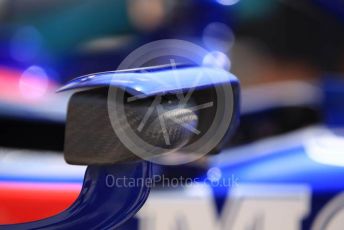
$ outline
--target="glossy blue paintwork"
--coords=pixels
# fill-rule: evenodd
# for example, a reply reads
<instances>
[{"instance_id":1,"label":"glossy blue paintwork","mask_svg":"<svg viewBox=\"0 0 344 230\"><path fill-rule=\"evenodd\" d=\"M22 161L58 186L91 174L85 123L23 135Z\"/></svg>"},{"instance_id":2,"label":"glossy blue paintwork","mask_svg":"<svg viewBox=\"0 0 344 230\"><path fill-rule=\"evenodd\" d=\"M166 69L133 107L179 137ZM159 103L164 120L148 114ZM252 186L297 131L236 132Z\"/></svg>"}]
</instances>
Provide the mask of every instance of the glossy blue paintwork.
<instances>
[{"instance_id":1,"label":"glossy blue paintwork","mask_svg":"<svg viewBox=\"0 0 344 230\"><path fill-rule=\"evenodd\" d=\"M135 162L111 165L93 166L88 166L85 176L83 186L80 194L78 198L70 208L59 214L49 218L34 222L12 225L1 225L0 229L12 229L16 230L41 229L116 229L136 214L137 211L142 207L148 196L150 189L144 182L134 186L126 186L127 184L116 184L116 179L124 178L132 178L138 181L144 181L148 178L151 178L151 163L145 161Z\"/></svg>"},{"instance_id":2,"label":"glossy blue paintwork","mask_svg":"<svg viewBox=\"0 0 344 230\"><path fill-rule=\"evenodd\" d=\"M122 71L116 71L92 74L74 79L61 88L59 91L65 91L69 90L96 87L109 86L122 88L134 95L141 94L148 95L146 96L162 93L178 91L183 89L198 88L203 88L219 84L238 83L237 77L226 71L221 69L198 66L192 67L178 67L179 68L173 69L169 67L143 68L139 69Z\"/></svg>"},{"instance_id":3,"label":"glossy blue paintwork","mask_svg":"<svg viewBox=\"0 0 344 230\"><path fill-rule=\"evenodd\" d=\"M250 160L236 165L223 163L222 165L213 165L213 167L218 167L221 169L223 178L230 178L232 174L236 176L240 179L240 183L276 183L293 184L297 183L302 184L306 184L311 187L313 191L322 192L339 191L344 188L344 182L343 178L344 172L344 167L322 164L311 159L307 154L303 146L300 146L284 150L255 159Z\"/></svg>"}]
</instances>

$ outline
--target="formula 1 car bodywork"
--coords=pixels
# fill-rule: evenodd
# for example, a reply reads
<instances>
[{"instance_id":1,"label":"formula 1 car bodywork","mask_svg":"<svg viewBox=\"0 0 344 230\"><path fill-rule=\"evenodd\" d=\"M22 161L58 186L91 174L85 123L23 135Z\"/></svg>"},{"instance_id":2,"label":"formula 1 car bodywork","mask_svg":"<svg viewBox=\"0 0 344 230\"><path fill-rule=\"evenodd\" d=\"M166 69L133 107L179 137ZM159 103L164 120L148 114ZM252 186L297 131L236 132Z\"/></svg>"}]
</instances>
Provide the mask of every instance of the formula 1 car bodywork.
<instances>
[{"instance_id":1,"label":"formula 1 car bodywork","mask_svg":"<svg viewBox=\"0 0 344 230\"><path fill-rule=\"evenodd\" d=\"M322 147L313 144L320 134L324 140L329 139L335 141L336 138L331 131L324 127L312 127L300 131L229 150L225 150L219 155L211 158L209 166L197 178L193 177L192 184L182 185L165 180L165 187L159 186L153 187L150 196L137 215L118 229L164 229L168 227L175 229L187 227L186 229L295 229L341 229L343 210L343 179L344 167L337 165L340 160L334 161L332 165L323 163L311 153ZM50 187L55 193L59 191L58 187L68 183L70 188L60 192L66 194L59 199L65 201L65 207L74 201L66 192L73 193L75 198L79 193L81 181L83 177L84 167L78 166L77 170L70 170L74 167L59 164L60 171L66 171L63 175L51 172L51 168L57 168L57 159L51 153L39 158L49 163L50 168L41 169L48 175L44 178L40 172L34 175L30 169L31 175L23 170L20 174L8 173L0 178L4 189L6 180L7 186L14 191L21 187L15 187L13 183L24 185L28 183L47 192L42 185ZM21 217L25 221L25 213L19 214L14 212L14 203L19 198L11 197L8 201L13 203L3 207L2 213L7 213L7 219L3 215L1 222L12 221ZM59 207L54 198L50 196L50 213L62 211L63 207ZM7 168L16 168L15 160L2 161ZM31 216L31 220L44 217L44 213L38 211L35 216ZM33 197L33 205L37 207L45 205ZM29 197L21 203L25 211L25 202L29 205ZM161 176L154 176L161 182L165 179ZM33 155L31 164L38 164ZM332 152L337 147L332 145ZM23 153L16 156L22 157ZM49 203L49 198L44 201ZM185 180L189 177L185 174Z\"/></svg>"},{"instance_id":2,"label":"formula 1 car bodywork","mask_svg":"<svg viewBox=\"0 0 344 230\"><path fill-rule=\"evenodd\" d=\"M133 179L146 181L152 177L152 163L141 159L133 161L132 157L128 157L131 153L131 149L123 144L119 138L114 138L116 130L111 130L110 122L103 123L112 115L107 112L107 103L112 100L107 98L107 94L94 96L94 90L89 90L87 95L83 94L76 99L74 98L80 93L73 94L68 110L65 146L65 159L69 162L75 164L89 165L86 172L81 192L77 200L68 209L54 216L38 221L13 225L2 225L1 228L8 229L44 229L48 228L61 229L73 229L82 227L94 229L116 229L133 216L143 205L149 194L150 188L145 182L135 186L111 186L108 178L112 176L114 180L128 177ZM217 122L216 126L223 126L223 122L227 120L228 125L218 140L209 150L224 142L237 123L238 115L238 80L233 76L224 70L199 67L187 67L169 70L165 68L145 69L146 73L142 73L142 70L113 72L97 74L76 79L61 90L107 87L106 92L114 88L120 88L122 92L138 98L154 96L160 99L164 95L178 94L184 103L173 108L175 112L171 112L172 116L181 127L171 129L173 137L166 145L181 150L187 143L183 140L183 146L179 146L180 141L174 140L186 136L179 134L184 132L183 127L189 128L188 124L182 123L190 117L195 117L202 122L202 113L200 112L192 116L188 114L178 113L195 92L202 90L201 94L205 92L207 97L213 97L206 89L229 86L232 95L227 95L232 98L231 104L221 104L217 103L222 97L217 93L215 99L211 98L215 108L230 107L234 113L220 119L221 123ZM164 123L156 134L165 129L169 131L171 123ZM150 131L147 138L154 141L160 138L160 134L153 137ZM157 113L155 120L164 119L166 113ZM194 76L199 73L198 82L194 81ZM184 90L189 90L187 96L183 97ZM143 106L129 107L133 110ZM102 134L94 136L94 131ZM172 104L171 98L166 104ZM86 154L87 149L94 149ZM107 129L107 134L103 135Z\"/></svg>"},{"instance_id":3,"label":"formula 1 car bodywork","mask_svg":"<svg viewBox=\"0 0 344 230\"><path fill-rule=\"evenodd\" d=\"M245 145L222 151L219 155L209 158L207 166L199 168L200 173L196 176L185 173L184 178L175 181L170 178L164 178L164 174L156 170L153 176L158 182L152 189L150 196L136 216L126 221L119 229L138 229L142 230L167 229L312 229L338 230L343 226L344 200L342 192L344 187L344 163L341 156L343 140L339 130L332 127L339 127L340 110L336 103L336 123L329 128L324 126L314 126ZM6 173L2 173L1 180L24 184L30 182L37 185L61 184L66 183L77 186L69 189L76 197L79 191L85 167L60 165L59 170L65 174L49 172L49 167L43 168L44 173L28 174L29 169L16 174L9 169L16 167L15 160L11 161L9 156L7 160L2 162L7 168ZM52 167L62 160L62 156L54 157L51 153L42 158ZM120 184L115 184L112 176L106 185L111 188L118 188L131 181L120 180ZM13 213L9 207L5 212L10 217ZM179 171L188 172L182 169L188 166L178 166ZM72 199L66 195L65 198L71 205ZM31 164L38 164L33 156ZM42 213L37 212L36 218L42 217ZM63 211L56 208L53 212ZM7 222L5 217L1 222ZM153 168L160 168L154 164ZM72 167L79 167L73 171Z\"/></svg>"}]
</instances>

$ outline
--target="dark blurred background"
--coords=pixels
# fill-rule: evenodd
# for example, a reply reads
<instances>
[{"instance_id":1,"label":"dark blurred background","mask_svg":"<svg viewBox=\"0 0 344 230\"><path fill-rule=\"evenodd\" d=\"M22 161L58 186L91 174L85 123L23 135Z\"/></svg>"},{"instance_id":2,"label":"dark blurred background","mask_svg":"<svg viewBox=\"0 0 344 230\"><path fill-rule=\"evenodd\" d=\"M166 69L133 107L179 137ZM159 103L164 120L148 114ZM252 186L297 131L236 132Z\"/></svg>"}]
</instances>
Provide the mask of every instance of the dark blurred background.
<instances>
[{"instance_id":1,"label":"dark blurred background","mask_svg":"<svg viewBox=\"0 0 344 230\"><path fill-rule=\"evenodd\" d=\"M339 0L259 0L181 0L177 1L163 0L35 0L0 0L0 145L36 149L63 150L64 120L68 95L55 93L56 89L69 80L78 76L95 72L115 70L120 62L132 51L147 42L168 38L184 39L203 46L220 59L228 57L221 67L230 71L239 77L242 84L242 122L237 134L228 146L246 143L264 137L286 132L312 124L334 119L324 109L323 83L330 77L339 82L344 71L344 2Z\"/></svg>"}]
</instances>

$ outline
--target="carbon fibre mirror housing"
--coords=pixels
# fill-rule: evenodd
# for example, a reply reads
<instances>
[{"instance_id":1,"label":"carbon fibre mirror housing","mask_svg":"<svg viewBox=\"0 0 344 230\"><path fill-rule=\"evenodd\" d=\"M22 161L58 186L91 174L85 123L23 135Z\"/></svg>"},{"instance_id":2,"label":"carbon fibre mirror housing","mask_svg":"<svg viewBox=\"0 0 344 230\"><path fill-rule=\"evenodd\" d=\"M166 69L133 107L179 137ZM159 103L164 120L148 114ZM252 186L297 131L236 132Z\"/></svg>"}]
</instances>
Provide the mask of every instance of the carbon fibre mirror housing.
<instances>
[{"instance_id":1,"label":"carbon fibre mirror housing","mask_svg":"<svg viewBox=\"0 0 344 230\"><path fill-rule=\"evenodd\" d=\"M222 146L234 131L239 122L239 83L236 77L224 70L205 67L182 66L172 70L168 66L121 71L106 72L84 76L73 80L59 91L75 90L68 105L64 152L66 161L71 164L83 165L102 164L108 164L139 159L158 161L162 158L177 157L186 158L187 162L197 159L206 154L211 154L219 152Z\"/></svg>"}]
</instances>

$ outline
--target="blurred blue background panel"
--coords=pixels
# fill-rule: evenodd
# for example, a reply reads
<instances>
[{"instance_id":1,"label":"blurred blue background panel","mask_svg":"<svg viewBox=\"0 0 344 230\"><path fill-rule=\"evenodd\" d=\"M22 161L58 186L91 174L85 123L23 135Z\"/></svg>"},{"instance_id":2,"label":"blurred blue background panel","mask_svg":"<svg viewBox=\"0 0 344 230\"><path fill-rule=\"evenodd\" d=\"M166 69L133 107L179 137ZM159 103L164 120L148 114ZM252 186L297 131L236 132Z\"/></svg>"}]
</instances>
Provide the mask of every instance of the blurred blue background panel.
<instances>
[{"instance_id":1,"label":"blurred blue background panel","mask_svg":"<svg viewBox=\"0 0 344 230\"><path fill-rule=\"evenodd\" d=\"M344 79L340 76L336 75L332 77L329 73L324 79L324 87L325 95L324 106L326 117L326 123L331 127L344 127Z\"/></svg>"},{"instance_id":2,"label":"blurred blue background panel","mask_svg":"<svg viewBox=\"0 0 344 230\"><path fill-rule=\"evenodd\" d=\"M340 0L333 0L329 1L323 0L314 0L312 1L318 4L325 9L326 9L331 12L330 13L335 15L344 20L344 2Z\"/></svg>"},{"instance_id":3,"label":"blurred blue background panel","mask_svg":"<svg viewBox=\"0 0 344 230\"><path fill-rule=\"evenodd\" d=\"M344 189L343 175L344 171L344 167L326 165L313 161L305 152L304 148L300 146L299 148L292 149L283 151L283 152L274 153L274 155L267 156L257 160L246 162L241 165L221 168L224 177L230 177L231 175L235 175L240 179L241 183L269 183L296 184L294 183L306 184L310 186L314 192L322 192L339 191Z\"/></svg>"}]
</instances>

